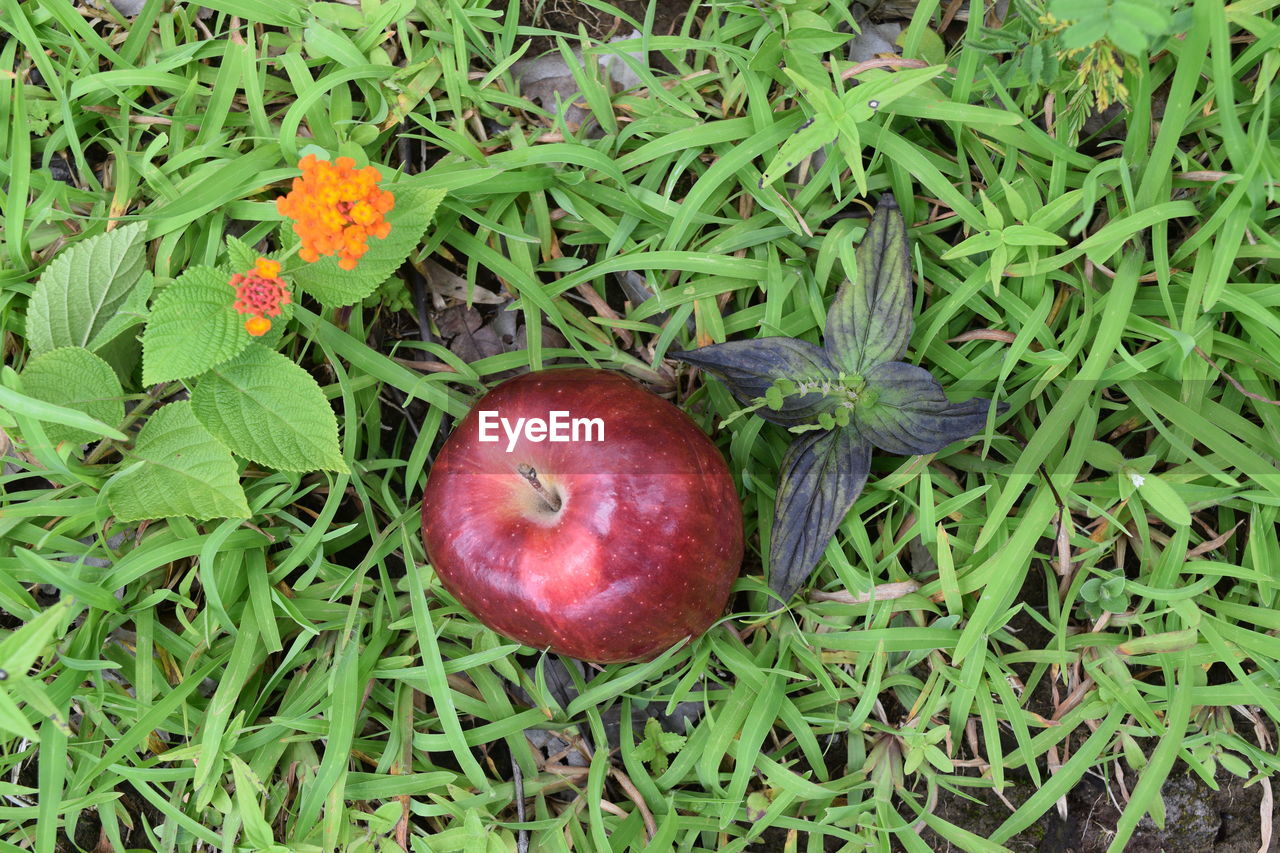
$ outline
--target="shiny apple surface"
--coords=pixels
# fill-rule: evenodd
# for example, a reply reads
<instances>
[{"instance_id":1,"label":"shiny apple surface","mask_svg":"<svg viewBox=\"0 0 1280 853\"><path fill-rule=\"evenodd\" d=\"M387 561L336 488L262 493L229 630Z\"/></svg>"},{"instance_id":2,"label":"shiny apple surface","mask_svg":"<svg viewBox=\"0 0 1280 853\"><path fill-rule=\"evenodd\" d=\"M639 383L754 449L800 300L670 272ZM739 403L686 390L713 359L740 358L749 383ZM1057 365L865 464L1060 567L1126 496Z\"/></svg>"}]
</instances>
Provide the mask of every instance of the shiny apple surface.
<instances>
[{"instance_id":1,"label":"shiny apple surface","mask_svg":"<svg viewBox=\"0 0 1280 853\"><path fill-rule=\"evenodd\" d=\"M649 659L684 639L702 634L721 616L744 553L741 507L730 473L718 449L685 413L623 376L603 370L577 368L537 371L502 383L482 398L446 441L429 475L421 514L426 553L447 590L486 626L523 644L589 661L611 662ZM537 430L538 420L553 429Z\"/></svg>"}]
</instances>

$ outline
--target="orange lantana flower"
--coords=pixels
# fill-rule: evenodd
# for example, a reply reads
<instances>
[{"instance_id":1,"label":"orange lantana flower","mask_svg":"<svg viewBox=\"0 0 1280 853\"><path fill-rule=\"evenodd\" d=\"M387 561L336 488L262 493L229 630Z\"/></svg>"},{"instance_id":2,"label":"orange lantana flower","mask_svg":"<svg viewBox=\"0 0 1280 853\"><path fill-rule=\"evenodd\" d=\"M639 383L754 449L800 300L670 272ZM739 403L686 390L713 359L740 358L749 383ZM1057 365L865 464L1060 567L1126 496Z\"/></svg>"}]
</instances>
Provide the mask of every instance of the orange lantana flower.
<instances>
[{"instance_id":1,"label":"orange lantana flower","mask_svg":"<svg viewBox=\"0 0 1280 853\"><path fill-rule=\"evenodd\" d=\"M337 255L341 269L351 270L368 249L367 237L386 238L391 227L384 217L394 206L393 193L378 188L379 173L371 166L356 170L354 159L339 156L334 163L308 155L298 163L304 175L293 180L291 193L276 199L277 210L294 221L293 227L303 243L298 255L305 261L314 263L321 256Z\"/></svg>"},{"instance_id":2,"label":"orange lantana flower","mask_svg":"<svg viewBox=\"0 0 1280 853\"><path fill-rule=\"evenodd\" d=\"M251 336L261 336L271 329L270 318L280 315L282 306L291 303L291 296L284 282L279 277L280 263L260 256L252 269L243 274L234 274L229 282L235 289L236 300L234 304L236 312L252 315L245 322L246 329Z\"/></svg>"}]
</instances>

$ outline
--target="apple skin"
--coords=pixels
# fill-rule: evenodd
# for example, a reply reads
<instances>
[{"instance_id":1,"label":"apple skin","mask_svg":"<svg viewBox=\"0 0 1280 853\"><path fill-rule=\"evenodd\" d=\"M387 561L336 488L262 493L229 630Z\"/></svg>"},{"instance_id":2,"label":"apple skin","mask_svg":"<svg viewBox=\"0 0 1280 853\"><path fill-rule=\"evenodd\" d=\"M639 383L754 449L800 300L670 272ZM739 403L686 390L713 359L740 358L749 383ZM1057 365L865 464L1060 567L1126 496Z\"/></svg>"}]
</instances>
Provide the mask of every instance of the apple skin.
<instances>
[{"instance_id":1,"label":"apple skin","mask_svg":"<svg viewBox=\"0 0 1280 853\"><path fill-rule=\"evenodd\" d=\"M519 643L588 661L607 663L650 659L683 639L702 635L722 613L743 558L742 510L729 469L717 448L684 412L619 374L597 369L573 368L536 371L501 383L480 400L446 441L429 475L422 510L422 531L427 554L445 588L485 625ZM488 409L513 423L520 417L547 419L551 410L566 411L574 418L602 418L605 441L533 442L522 432L511 452L501 426L498 443L480 441L479 413ZM531 465L546 494L562 502L554 512L518 468Z\"/></svg>"}]
</instances>

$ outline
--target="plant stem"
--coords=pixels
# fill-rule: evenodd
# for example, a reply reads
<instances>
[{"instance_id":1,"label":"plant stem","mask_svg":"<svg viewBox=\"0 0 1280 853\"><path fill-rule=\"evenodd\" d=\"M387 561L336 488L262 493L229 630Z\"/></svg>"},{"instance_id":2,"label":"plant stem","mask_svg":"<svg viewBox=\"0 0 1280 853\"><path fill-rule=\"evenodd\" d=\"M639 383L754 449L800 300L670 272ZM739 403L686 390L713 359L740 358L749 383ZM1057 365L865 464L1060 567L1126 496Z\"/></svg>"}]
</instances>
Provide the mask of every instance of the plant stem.
<instances>
[{"instance_id":1,"label":"plant stem","mask_svg":"<svg viewBox=\"0 0 1280 853\"><path fill-rule=\"evenodd\" d=\"M125 432L128 428L145 414L161 399L168 395L173 383L155 385L149 390L147 395L125 417L119 427L121 432ZM98 462L111 450L116 448L119 443L111 439L105 439L98 444L84 461L85 465L92 465Z\"/></svg>"},{"instance_id":2,"label":"plant stem","mask_svg":"<svg viewBox=\"0 0 1280 853\"><path fill-rule=\"evenodd\" d=\"M530 485L543 501L547 509L551 512L558 512L562 505L562 501L559 496L548 491L538 478L536 470L531 466L525 463L520 463L517 468L520 474Z\"/></svg>"}]
</instances>

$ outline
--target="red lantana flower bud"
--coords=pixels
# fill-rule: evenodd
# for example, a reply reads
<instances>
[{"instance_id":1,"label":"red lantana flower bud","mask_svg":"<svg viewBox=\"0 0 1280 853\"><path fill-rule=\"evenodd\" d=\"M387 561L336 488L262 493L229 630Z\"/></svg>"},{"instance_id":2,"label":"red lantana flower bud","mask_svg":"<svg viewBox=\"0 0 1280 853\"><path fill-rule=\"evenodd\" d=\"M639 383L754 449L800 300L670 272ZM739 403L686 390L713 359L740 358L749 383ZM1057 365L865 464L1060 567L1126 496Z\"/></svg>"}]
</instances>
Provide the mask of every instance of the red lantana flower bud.
<instances>
[{"instance_id":1,"label":"red lantana flower bud","mask_svg":"<svg viewBox=\"0 0 1280 853\"><path fill-rule=\"evenodd\" d=\"M229 281L235 289L235 309L238 313L251 315L245 322L246 329L250 335L257 337L265 334L271 327L270 317L279 316L282 306L290 304L291 296L284 282L279 278L280 262L259 257L253 269L243 274L234 274Z\"/></svg>"}]
</instances>

